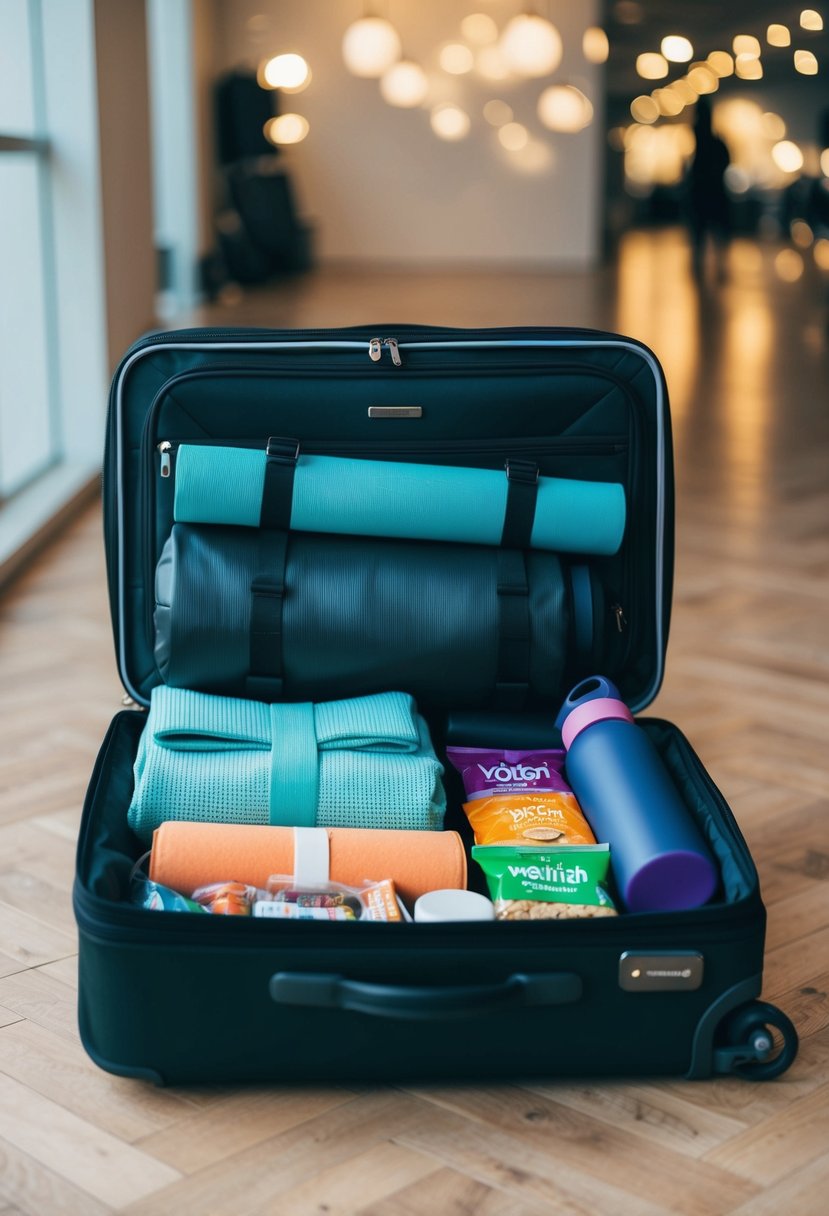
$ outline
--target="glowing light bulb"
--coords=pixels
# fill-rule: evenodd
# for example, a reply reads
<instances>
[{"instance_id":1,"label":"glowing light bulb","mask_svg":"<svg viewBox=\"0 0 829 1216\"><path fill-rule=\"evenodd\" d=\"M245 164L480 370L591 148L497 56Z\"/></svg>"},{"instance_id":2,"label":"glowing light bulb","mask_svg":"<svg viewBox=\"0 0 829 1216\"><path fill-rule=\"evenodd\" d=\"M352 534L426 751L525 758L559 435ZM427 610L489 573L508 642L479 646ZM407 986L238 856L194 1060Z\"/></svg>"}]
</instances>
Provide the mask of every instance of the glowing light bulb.
<instances>
[{"instance_id":1,"label":"glowing light bulb","mask_svg":"<svg viewBox=\"0 0 829 1216\"><path fill-rule=\"evenodd\" d=\"M267 138L276 145L283 145L299 143L306 137L309 131L309 123L304 116L294 113L287 113L266 122L264 130Z\"/></svg>"},{"instance_id":2,"label":"glowing light bulb","mask_svg":"<svg viewBox=\"0 0 829 1216\"><path fill-rule=\"evenodd\" d=\"M440 52L439 61L443 70L451 74L460 75L471 71L474 65L474 57L472 51L465 45L458 43L451 43L444 46Z\"/></svg>"},{"instance_id":3,"label":"glowing light bulb","mask_svg":"<svg viewBox=\"0 0 829 1216\"><path fill-rule=\"evenodd\" d=\"M803 154L799 147L792 141L784 140L775 144L771 151L772 158L776 166L784 173L796 173L803 167Z\"/></svg>"},{"instance_id":4,"label":"glowing light bulb","mask_svg":"<svg viewBox=\"0 0 829 1216\"><path fill-rule=\"evenodd\" d=\"M403 108L409 108L419 105L425 98L428 91L428 80L422 68L415 61L401 60L387 69L380 81L380 91L383 98L388 104Z\"/></svg>"},{"instance_id":5,"label":"glowing light bulb","mask_svg":"<svg viewBox=\"0 0 829 1216\"><path fill-rule=\"evenodd\" d=\"M797 245L801 248L807 248L813 243L814 237L813 231L809 224L804 220L800 219L795 219L790 226L790 232L793 243Z\"/></svg>"},{"instance_id":6,"label":"glowing light bulb","mask_svg":"<svg viewBox=\"0 0 829 1216\"><path fill-rule=\"evenodd\" d=\"M787 26L780 24L769 24L766 36L769 46L782 47L790 46L791 38L790 32Z\"/></svg>"},{"instance_id":7,"label":"glowing light bulb","mask_svg":"<svg viewBox=\"0 0 829 1216\"><path fill-rule=\"evenodd\" d=\"M593 116L593 105L579 89L571 85L555 85L547 88L538 99L537 111L540 121L551 130L567 133L577 133L590 124Z\"/></svg>"},{"instance_id":8,"label":"glowing light bulb","mask_svg":"<svg viewBox=\"0 0 829 1216\"><path fill-rule=\"evenodd\" d=\"M365 17L354 22L347 29L343 38L342 51L347 68L356 76L367 78L379 78L401 55L401 44L397 32L389 22L379 17Z\"/></svg>"},{"instance_id":9,"label":"glowing light bulb","mask_svg":"<svg viewBox=\"0 0 829 1216\"><path fill-rule=\"evenodd\" d=\"M636 61L636 71L644 79L654 80L664 78L669 72L668 62L663 55L653 52L646 52L638 55Z\"/></svg>"},{"instance_id":10,"label":"glowing light bulb","mask_svg":"<svg viewBox=\"0 0 829 1216\"><path fill-rule=\"evenodd\" d=\"M692 87L687 78L682 78L672 83L670 87L674 90L686 106L695 103L697 96L697 91Z\"/></svg>"},{"instance_id":11,"label":"glowing light bulb","mask_svg":"<svg viewBox=\"0 0 829 1216\"><path fill-rule=\"evenodd\" d=\"M674 117L681 113L684 107L684 101L671 89L669 88L655 89L652 94L653 98L656 102L662 115L668 117Z\"/></svg>"},{"instance_id":12,"label":"glowing light bulb","mask_svg":"<svg viewBox=\"0 0 829 1216\"><path fill-rule=\"evenodd\" d=\"M762 65L759 59L753 55L740 53L736 58L735 69L736 75L740 78L746 80L754 80L761 79L763 75L763 70Z\"/></svg>"},{"instance_id":13,"label":"glowing light bulb","mask_svg":"<svg viewBox=\"0 0 829 1216\"><path fill-rule=\"evenodd\" d=\"M431 113L430 120L433 131L439 138L449 141L456 141L464 138L468 133L471 125L468 114L460 108L451 104L444 104L434 108Z\"/></svg>"},{"instance_id":14,"label":"glowing light bulb","mask_svg":"<svg viewBox=\"0 0 829 1216\"><path fill-rule=\"evenodd\" d=\"M731 55L723 51L713 51L708 56L706 62L712 71L720 78L731 76L734 72L734 61Z\"/></svg>"},{"instance_id":15,"label":"glowing light bulb","mask_svg":"<svg viewBox=\"0 0 829 1216\"><path fill-rule=\"evenodd\" d=\"M745 55L753 57L759 57L761 53L761 47L759 41L756 37L749 35L738 35L733 38L732 46L735 56Z\"/></svg>"},{"instance_id":16,"label":"glowing light bulb","mask_svg":"<svg viewBox=\"0 0 829 1216\"><path fill-rule=\"evenodd\" d=\"M683 63L691 60L693 56L693 47L690 41L685 37L676 35L670 35L663 38L660 47L663 56L671 62Z\"/></svg>"},{"instance_id":17,"label":"glowing light bulb","mask_svg":"<svg viewBox=\"0 0 829 1216\"><path fill-rule=\"evenodd\" d=\"M793 249L783 249L775 256L774 267L779 278L785 282L797 282L803 274L803 260L801 255Z\"/></svg>"},{"instance_id":18,"label":"glowing light bulb","mask_svg":"<svg viewBox=\"0 0 829 1216\"><path fill-rule=\"evenodd\" d=\"M500 48L507 65L520 74L527 77L539 77L552 73L559 64L562 57L562 42L558 30L548 21L538 15L525 13L513 18L505 28L500 43Z\"/></svg>"},{"instance_id":19,"label":"glowing light bulb","mask_svg":"<svg viewBox=\"0 0 829 1216\"><path fill-rule=\"evenodd\" d=\"M796 50L794 53L794 65L797 72L806 75L816 75L818 72L818 62L815 55L811 51L803 50Z\"/></svg>"},{"instance_id":20,"label":"glowing light bulb","mask_svg":"<svg viewBox=\"0 0 829 1216\"><path fill-rule=\"evenodd\" d=\"M699 95L710 94L718 90L719 80L715 73L707 66L701 64L692 68L688 73L687 78L690 85Z\"/></svg>"},{"instance_id":21,"label":"glowing light bulb","mask_svg":"<svg viewBox=\"0 0 829 1216\"><path fill-rule=\"evenodd\" d=\"M512 108L505 102L499 99L492 99L485 104L483 108L483 114L486 121L491 125L496 127L500 127L512 121L514 116Z\"/></svg>"},{"instance_id":22,"label":"glowing light bulb","mask_svg":"<svg viewBox=\"0 0 829 1216\"><path fill-rule=\"evenodd\" d=\"M582 43L583 55L588 62L595 64L601 64L607 61L609 53L609 41L606 33L601 27L590 27L584 31Z\"/></svg>"},{"instance_id":23,"label":"glowing light bulb","mask_svg":"<svg viewBox=\"0 0 829 1216\"><path fill-rule=\"evenodd\" d=\"M498 26L492 17L484 13L473 13L464 18L461 23L461 30L464 37L471 43L479 46L494 43L498 37Z\"/></svg>"},{"instance_id":24,"label":"glowing light bulb","mask_svg":"<svg viewBox=\"0 0 829 1216\"><path fill-rule=\"evenodd\" d=\"M499 128L498 138L503 147L510 151L515 152L519 151L527 145L529 138L529 134L526 127L522 124L517 122L510 122Z\"/></svg>"},{"instance_id":25,"label":"glowing light bulb","mask_svg":"<svg viewBox=\"0 0 829 1216\"><path fill-rule=\"evenodd\" d=\"M295 53L288 53L279 55L268 60L261 68L259 74L260 84L271 89L279 88L286 92L298 92L307 87L311 77L309 66L303 57Z\"/></svg>"},{"instance_id":26,"label":"glowing light bulb","mask_svg":"<svg viewBox=\"0 0 829 1216\"><path fill-rule=\"evenodd\" d=\"M659 116L659 109L655 101L650 97L646 95L640 95L631 103L630 108L631 115L638 123L649 124L656 122Z\"/></svg>"}]
</instances>

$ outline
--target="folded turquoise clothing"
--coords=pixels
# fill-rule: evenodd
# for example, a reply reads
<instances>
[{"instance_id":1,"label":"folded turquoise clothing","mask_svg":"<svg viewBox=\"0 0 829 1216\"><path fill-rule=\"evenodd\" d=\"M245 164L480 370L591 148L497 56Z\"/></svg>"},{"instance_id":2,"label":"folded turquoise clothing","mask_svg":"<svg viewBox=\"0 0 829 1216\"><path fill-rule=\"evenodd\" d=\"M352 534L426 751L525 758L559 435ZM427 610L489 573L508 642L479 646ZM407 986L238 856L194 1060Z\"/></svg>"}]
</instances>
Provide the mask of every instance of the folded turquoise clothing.
<instances>
[{"instance_id":1,"label":"folded turquoise clothing","mask_svg":"<svg viewBox=\"0 0 829 1216\"><path fill-rule=\"evenodd\" d=\"M502 541L507 507L509 478L505 471L300 454L296 459L289 516L292 530L497 545ZM260 526L268 456L265 450L182 444L177 451L175 471L174 518L176 522ZM534 504L528 541L520 547L601 555L613 555L622 543L627 508L623 486L618 484L541 476L533 486Z\"/></svg>"},{"instance_id":2,"label":"folded turquoise clothing","mask_svg":"<svg viewBox=\"0 0 829 1216\"><path fill-rule=\"evenodd\" d=\"M445 811L443 769L434 752L426 724L409 694L395 692L320 703L288 703L270 704L159 686L154 689L134 768L135 788L128 814L129 826L148 844L155 829L166 819L294 826L325 826L441 830Z\"/></svg>"}]
</instances>

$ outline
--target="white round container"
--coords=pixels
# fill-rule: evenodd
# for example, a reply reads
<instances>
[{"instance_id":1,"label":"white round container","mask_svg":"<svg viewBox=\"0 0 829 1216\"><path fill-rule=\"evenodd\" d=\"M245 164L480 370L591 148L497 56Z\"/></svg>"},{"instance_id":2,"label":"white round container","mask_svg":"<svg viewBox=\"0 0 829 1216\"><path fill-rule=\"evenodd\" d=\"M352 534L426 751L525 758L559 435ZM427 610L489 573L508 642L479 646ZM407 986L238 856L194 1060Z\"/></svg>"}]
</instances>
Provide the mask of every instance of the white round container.
<instances>
[{"instance_id":1,"label":"white round container","mask_svg":"<svg viewBox=\"0 0 829 1216\"><path fill-rule=\"evenodd\" d=\"M418 898L414 908L414 921L420 923L455 921L494 921L494 906L488 898L475 892L459 889L442 889L428 892Z\"/></svg>"}]
</instances>

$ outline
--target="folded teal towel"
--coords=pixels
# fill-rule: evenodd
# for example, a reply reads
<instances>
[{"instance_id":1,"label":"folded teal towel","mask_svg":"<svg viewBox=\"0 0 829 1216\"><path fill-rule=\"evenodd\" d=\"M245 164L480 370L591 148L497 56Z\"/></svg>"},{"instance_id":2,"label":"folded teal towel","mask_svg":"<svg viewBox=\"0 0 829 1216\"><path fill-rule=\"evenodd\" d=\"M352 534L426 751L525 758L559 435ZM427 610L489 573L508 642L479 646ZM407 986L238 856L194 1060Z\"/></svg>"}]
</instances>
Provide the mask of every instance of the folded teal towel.
<instances>
[{"instance_id":1,"label":"folded teal towel","mask_svg":"<svg viewBox=\"0 0 829 1216\"><path fill-rule=\"evenodd\" d=\"M176 819L290 826L336 826L441 830L445 808L442 768L432 748L427 726L409 695L395 692L315 704L268 704L160 686L153 690L147 722L140 740L134 770L135 790L128 814L130 826L146 842L163 820Z\"/></svg>"}]
</instances>

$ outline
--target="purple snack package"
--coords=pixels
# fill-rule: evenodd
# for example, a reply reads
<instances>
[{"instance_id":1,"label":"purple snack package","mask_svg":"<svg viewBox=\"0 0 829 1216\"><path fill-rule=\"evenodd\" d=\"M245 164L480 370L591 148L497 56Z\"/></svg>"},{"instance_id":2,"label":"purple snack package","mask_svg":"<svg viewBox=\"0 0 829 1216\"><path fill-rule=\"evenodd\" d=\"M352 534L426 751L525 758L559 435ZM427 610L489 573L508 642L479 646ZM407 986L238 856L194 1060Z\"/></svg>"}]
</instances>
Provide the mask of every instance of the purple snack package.
<instances>
[{"instance_id":1,"label":"purple snack package","mask_svg":"<svg viewBox=\"0 0 829 1216\"><path fill-rule=\"evenodd\" d=\"M562 771L565 757L564 749L533 750L499 749L449 746L446 756L462 776L467 799L463 808L472 826L477 845L504 844L519 845L523 847L556 844L595 844L595 838Z\"/></svg>"},{"instance_id":2,"label":"purple snack package","mask_svg":"<svg viewBox=\"0 0 829 1216\"><path fill-rule=\"evenodd\" d=\"M447 750L447 757L462 776L468 800L500 794L558 792L573 793L563 774L563 768L566 754L563 748L531 751L449 746Z\"/></svg>"}]
</instances>

